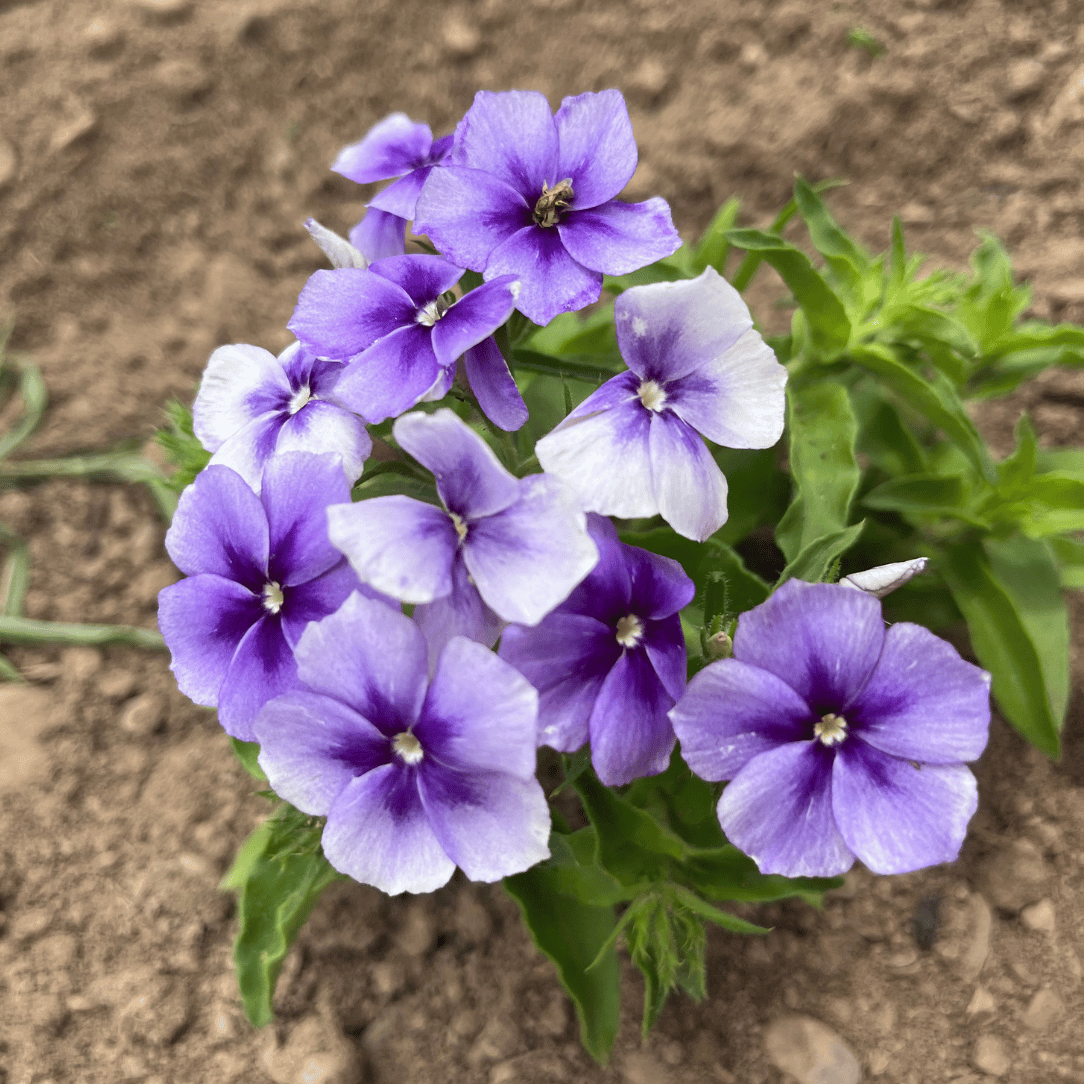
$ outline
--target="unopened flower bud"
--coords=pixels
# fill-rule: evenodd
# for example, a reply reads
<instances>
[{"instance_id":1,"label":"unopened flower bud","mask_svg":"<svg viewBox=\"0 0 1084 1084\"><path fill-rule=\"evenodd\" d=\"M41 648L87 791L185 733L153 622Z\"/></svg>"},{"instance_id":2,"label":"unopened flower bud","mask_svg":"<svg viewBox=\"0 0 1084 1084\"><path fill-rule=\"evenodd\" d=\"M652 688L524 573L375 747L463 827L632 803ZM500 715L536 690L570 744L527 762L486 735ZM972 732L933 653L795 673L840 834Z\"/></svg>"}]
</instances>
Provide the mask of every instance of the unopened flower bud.
<instances>
[{"instance_id":1,"label":"unopened flower bud","mask_svg":"<svg viewBox=\"0 0 1084 1084\"><path fill-rule=\"evenodd\" d=\"M843 585L861 590L880 599L907 583L915 576L924 571L928 563L928 558L921 557L908 561L890 563L843 577L839 582Z\"/></svg>"},{"instance_id":2,"label":"unopened flower bud","mask_svg":"<svg viewBox=\"0 0 1084 1084\"><path fill-rule=\"evenodd\" d=\"M725 631L721 630L708 637L705 644L705 654L709 662L732 657L733 652L733 644L730 635Z\"/></svg>"}]
</instances>

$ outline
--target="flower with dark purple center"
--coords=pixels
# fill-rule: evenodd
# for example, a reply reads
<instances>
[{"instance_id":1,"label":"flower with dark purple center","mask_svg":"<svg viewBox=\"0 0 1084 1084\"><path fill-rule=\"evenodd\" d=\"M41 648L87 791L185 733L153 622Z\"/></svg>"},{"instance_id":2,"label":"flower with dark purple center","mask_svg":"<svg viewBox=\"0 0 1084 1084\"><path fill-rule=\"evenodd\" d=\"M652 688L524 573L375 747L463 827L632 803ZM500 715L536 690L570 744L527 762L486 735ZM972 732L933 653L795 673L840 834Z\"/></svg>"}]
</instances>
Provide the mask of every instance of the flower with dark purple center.
<instances>
[{"instance_id":1,"label":"flower with dark purple center","mask_svg":"<svg viewBox=\"0 0 1084 1084\"><path fill-rule=\"evenodd\" d=\"M545 325L559 312L580 309L599 299L603 275L629 273L674 252L681 245L666 203L660 197L630 205L615 198L631 179L638 159L627 108L619 90L568 97L554 116L544 95L536 91L478 92L472 106L456 129L452 153L439 169L432 170L417 201L415 232L426 234L442 253L458 264L482 273L487 280L511 273L523 284L516 307L537 324Z\"/></svg>"},{"instance_id":2,"label":"flower with dark purple center","mask_svg":"<svg viewBox=\"0 0 1084 1084\"><path fill-rule=\"evenodd\" d=\"M592 762L599 778L608 785L619 785L666 770L676 739L667 713L685 690L686 652L679 611L692 600L696 587L675 561L620 542L610 521L591 513L587 526L600 554L599 563L565 601L533 628L511 625L502 634L499 654L523 673L539 691L539 743L569 753L590 741Z\"/></svg>"},{"instance_id":3,"label":"flower with dark purple center","mask_svg":"<svg viewBox=\"0 0 1084 1084\"><path fill-rule=\"evenodd\" d=\"M925 628L905 622L885 628L877 597L839 584L809 584L791 579L761 605L740 616L731 658L712 663L693 678L684 697L670 713L683 755L693 772L710 781L730 780L718 804L719 821L728 838L754 859L762 872L798 876L833 876L847 871L857 856L873 873L901 873L956 859L977 801L976 782L965 763L979 758L988 738L990 677Z\"/></svg>"},{"instance_id":4,"label":"flower with dark purple center","mask_svg":"<svg viewBox=\"0 0 1084 1084\"><path fill-rule=\"evenodd\" d=\"M413 621L381 604L353 594L335 613L307 627L295 650L299 674L306 688L271 699L259 714L254 729L261 748L258 760L276 793L307 814L328 818L322 834L323 853L337 870L391 894L432 891L447 882L458 865L471 880L494 881L526 869L549 856L550 811L535 774L536 693L518 673L483 646L462 638L453 639L441 653L431 682L427 677L427 644Z\"/></svg>"}]
</instances>

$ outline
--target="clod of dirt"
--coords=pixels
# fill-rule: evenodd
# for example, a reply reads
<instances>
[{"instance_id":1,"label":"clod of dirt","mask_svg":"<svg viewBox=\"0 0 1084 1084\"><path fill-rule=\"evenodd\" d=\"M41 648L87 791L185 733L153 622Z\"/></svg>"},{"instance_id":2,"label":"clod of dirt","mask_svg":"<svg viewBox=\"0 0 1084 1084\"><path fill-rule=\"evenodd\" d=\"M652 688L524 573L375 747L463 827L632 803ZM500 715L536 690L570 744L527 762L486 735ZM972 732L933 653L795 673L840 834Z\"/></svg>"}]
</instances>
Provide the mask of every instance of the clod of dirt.
<instances>
[{"instance_id":1,"label":"clod of dirt","mask_svg":"<svg viewBox=\"0 0 1084 1084\"><path fill-rule=\"evenodd\" d=\"M764 1036L765 1050L770 1061L784 1073L788 1073L800 1084L858 1084L860 1073L858 1060L839 1035L820 1021L808 1016L796 1015L778 1019L767 1028Z\"/></svg>"},{"instance_id":2,"label":"clod of dirt","mask_svg":"<svg viewBox=\"0 0 1084 1084\"><path fill-rule=\"evenodd\" d=\"M1065 1013L1065 1007L1058 995L1048 988L1043 988L1033 996L1024 1013L1022 1020L1026 1027L1037 1032L1045 1031Z\"/></svg>"},{"instance_id":3,"label":"clod of dirt","mask_svg":"<svg viewBox=\"0 0 1084 1084\"><path fill-rule=\"evenodd\" d=\"M993 905L1001 910L1015 914L1020 912L1022 908L1043 898L1050 875L1050 871L1037 846L1029 840L1021 839L1013 842L1007 850L988 855L980 871L980 881L984 893Z\"/></svg>"},{"instance_id":4,"label":"clod of dirt","mask_svg":"<svg viewBox=\"0 0 1084 1084\"><path fill-rule=\"evenodd\" d=\"M262 1052L263 1067L274 1084L361 1084L363 1077L363 1066L359 1051L328 1018L320 1015L305 1017L294 1029L282 1047L276 1045L273 1033L268 1031L268 1041Z\"/></svg>"},{"instance_id":5,"label":"clod of dirt","mask_svg":"<svg viewBox=\"0 0 1084 1084\"><path fill-rule=\"evenodd\" d=\"M0 790L9 790L21 787L45 768L47 760L46 754L38 742L39 734L52 723L52 694L44 690L16 685L0 686Z\"/></svg>"},{"instance_id":6,"label":"clod of dirt","mask_svg":"<svg viewBox=\"0 0 1084 1084\"><path fill-rule=\"evenodd\" d=\"M980 894L974 892L969 901L969 926L966 947L960 958L958 967L961 977L966 981L971 981L979 975L989 955L993 918L990 906Z\"/></svg>"},{"instance_id":7,"label":"clod of dirt","mask_svg":"<svg viewBox=\"0 0 1084 1084\"><path fill-rule=\"evenodd\" d=\"M1055 930L1056 920L1054 905L1047 897L1038 902L1023 908L1020 914L1021 923L1027 928L1036 931L1053 934Z\"/></svg>"},{"instance_id":8,"label":"clod of dirt","mask_svg":"<svg viewBox=\"0 0 1084 1084\"><path fill-rule=\"evenodd\" d=\"M135 696L125 704L120 716L119 725L122 730L134 736L147 736L158 730L164 721L165 705L162 697L152 691Z\"/></svg>"}]
</instances>

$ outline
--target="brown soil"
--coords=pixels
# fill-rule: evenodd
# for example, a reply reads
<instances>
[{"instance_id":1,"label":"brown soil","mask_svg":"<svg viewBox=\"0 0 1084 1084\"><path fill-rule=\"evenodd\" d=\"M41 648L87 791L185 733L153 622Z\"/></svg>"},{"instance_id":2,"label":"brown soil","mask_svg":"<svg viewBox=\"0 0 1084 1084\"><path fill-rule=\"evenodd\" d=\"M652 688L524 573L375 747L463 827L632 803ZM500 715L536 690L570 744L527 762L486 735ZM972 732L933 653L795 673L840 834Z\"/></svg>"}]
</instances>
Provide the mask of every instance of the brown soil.
<instances>
[{"instance_id":1,"label":"brown soil","mask_svg":"<svg viewBox=\"0 0 1084 1084\"><path fill-rule=\"evenodd\" d=\"M628 95L642 156L630 196L665 195L685 235L695 235L724 198L741 195L749 224L762 225L787 196L794 171L853 182L831 198L839 217L869 245L885 247L892 213L901 211L912 243L944 266L962 267L979 227L999 232L1035 289L1036 315L1083 321L1084 7L1076 0L846 0L842 2L481 0L448 6L409 0L221 0L0 0L0 310L18 318L14 346L34 352L52 397L44 425L22 454L44 457L148 438L169 395L190 396L212 348L236 340L281 349L296 292L322 261L300 226L307 214L342 230L358 219L366 193L326 169L338 148L396 109L448 131L479 88L537 87L551 97L617 85ZM330 890L288 961L280 987L278 1028L256 1035L238 1013L229 961L232 901L215 888L237 845L265 812L211 716L175 690L164 658L125 649L12 649L30 688L0 687L0 1083L144 1082L158 1084L349 1080L354 1049L368 1079L394 1081L782 1084L762 1042L766 1026L795 1010L829 1023L858 1056L864 1077L907 1084L980 1081L988 1073L1029 1084L1084 1080L1084 737L1081 659L1084 612L1075 598L1075 691L1063 764L1048 765L1000 722L979 769L983 803L959 863L887 881L856 873L821 913L786 904L761 915L777 927L766 940L711 934L709 997L700 1007L675 998L646 1047L638 1041L639 977L627 974L625 1019L611 1068L599 1070L580 1052L573 1019L548 963L535 952L502 890L458 881L430 898L389 900L356 885ZM150 500L132 487L60 482L0 493L0 521L30 539L33 564L29 617L153 624L156 591L174 577ZM1073 374L1051 374L987 416L999 448L1025 405L1048 444L1084 443L1084 384ZM928 952L913 939L915 906L933 892L942 897L939 939ZM865 25L887 48L877 60L844 42L850 27ZM766 321L775 288L767 275L751 294Z\"/></svg>"}]
</instances>

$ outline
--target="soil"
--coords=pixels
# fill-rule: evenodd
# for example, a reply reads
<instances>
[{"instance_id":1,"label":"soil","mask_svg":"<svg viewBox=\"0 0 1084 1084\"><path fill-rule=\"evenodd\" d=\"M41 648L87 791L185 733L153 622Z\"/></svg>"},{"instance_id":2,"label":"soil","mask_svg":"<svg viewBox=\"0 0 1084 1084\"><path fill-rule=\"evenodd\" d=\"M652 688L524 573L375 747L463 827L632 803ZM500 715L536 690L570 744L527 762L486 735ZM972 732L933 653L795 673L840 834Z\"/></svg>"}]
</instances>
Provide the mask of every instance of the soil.
<instances>
[{"instance_id":1,"label":"soil","mask_svg":"<svg viewBox=\"0 0 1084 1084\"><path fill-rule=\"evenodd\" d=\"M213 347L238 340L280 350L298 289L323 260L300 226L306 215L345 232L370 193L327 171L338 149L395 109L449 131L478 89L537 88L552 98L617 85L627 94L642 157L628 197L666 196L685 236L696 236L724 198L740 195L746 224L763 226L787 197L794 172L851 181L830 198L838 217L867 244L884 249L893 212L934 266L962 267L981 227L999 233L1034 290L1034 314L1084 322L1084 6L1077 0L845 0L841 2L486 0L447 5L407 0L202 0L0 0L0 311L18 320L12 346L32 352L50 389L45 423L19 455L46 457L148 440L168 396L190 397ZM710 933L709 997L700 1005L675 997L646 1045L639 1038L640 979L628 969L623 1026L610 1068L598 1069L580 1050L571 1009L500 888L455 881L432 897L387 899L364 887L339 884L327 893L285 965L274 1027L255 1033L239 1013L231 974L232 899L215 888L236 847L268 808L230 755L215 718L177 693L164 656L121 649L9 649L30 685L0 687L0 1076L4 1084L342 1082L783 1084L766 1042L796 1013L826 1023L858 1058L863 1079L910 1084L1084 1081L1084 607L1073 597L1074 687L1063 762L1048 764L999 720L979 767L981 806L958 863L890 880L855 872L820 912L790 903L757 912L776 929L762 940ZM0 492L0 521L30 540L29 617L154 625L156 592L174 578L151 501L135 486L57 481ZM1047 445L1084 443L1084 385L1079 374L1053 373L982 415L990 437L1003 453L1016 416L1027 407ZM778 286L766 273L749 296L769 326ZM850 28L863 25L885 46L878 58L846 42Z\"/></svg>"}]
</instances>

